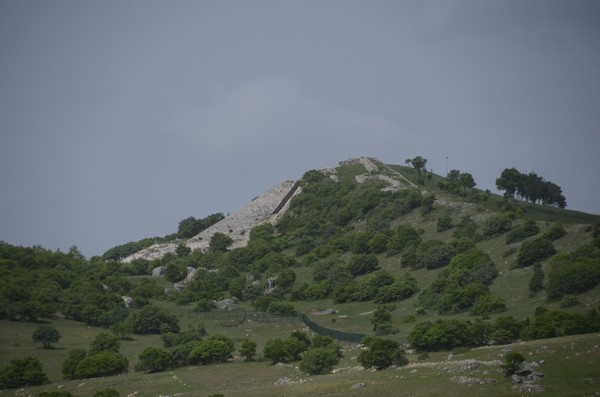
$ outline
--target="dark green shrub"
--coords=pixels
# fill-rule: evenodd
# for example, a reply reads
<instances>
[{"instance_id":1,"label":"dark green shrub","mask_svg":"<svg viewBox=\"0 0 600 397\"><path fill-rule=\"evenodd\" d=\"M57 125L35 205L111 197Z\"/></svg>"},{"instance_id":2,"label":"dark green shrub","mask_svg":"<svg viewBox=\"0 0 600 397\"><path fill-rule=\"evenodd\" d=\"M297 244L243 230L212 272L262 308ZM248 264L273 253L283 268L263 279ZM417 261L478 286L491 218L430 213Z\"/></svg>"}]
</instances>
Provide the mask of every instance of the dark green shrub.
<instances>
[{"instance_id":1,"label":"dark green shrub","mask_svg":"<svg viewBox=\"0 0 600 397\"><path fill-rule=\"evenodd\" d=\"M139 361L135 367L136 371L146 371L151 373L164 371L172 367L172 356L167 352L161 349L153 347L146 347L142 352L139 357Z\"/></svg>"},{"instance_id":2,"label":"dark green shrub","mask_svg":"<svg viewBox=\"0 0 600 397\"><path fill-rule=\"evenodd\" d=\"M269 314L280 316L296 316L297 312L293 305L288 303L282 303L274 301L270 303L269 307L266 309Z\"/></svg>"},{"instance_id":3,"label":"dark green shrub","mask_svg":"<svg viewBox=\"0 0 600 397\"><path fill-rule=\"evenodd\" d=\"M77 367L74 374L74 378L79 379L115 375L120 373L127 372L128 366L128 362L126 358L119 353L112 351L102 351L93 355L89 355L80 362Z\"/></svg>"},{"instance_id":4,"label":"dark green shrub","mask_svg":"<svg viewBox=\"0 0 600 397\"><path fill-rule=\"evenodd\" d=\"M589 290L597 285L600 281L600 249L588 247L570 254L562 254L558 255L550 261L550 265L548 269L548 279L547 286L548 298L553 300L569 294L578 294Z\"/></svg>"},{"instance_id":5,"label":"dark green shrub","mask_svg":"<svg viewBox=\"0 0 600 397\"><path fill-rule=\"evenodd\" d=\"M119 339L113 334L105 332L99 332L91 343L90 346L89 354L93 355L103 351L108 351L119 352L120 344Z\"/></svg>"},{"instance_id":6,"label":"dark green shrub","mask_svg":"<svg viewBox=\"0 0 600 397\"><path fill-rule=\"evenodd\" d=\"M376 256L372 254L360 254L353 256L348 265L348 269L353 276L356 276L366 274L372 272L376 270L379 264Z\"/></svg>"},{"instance_id":7,"label":"dark green shrub","mask_svg":"<svg viewBox=\"0 0 600 397\"><path fill-rule=\"evenodd\" d=\"M530 296L534 296L536 292L537 292L543 289L543 285L545 277L542 267L540 263L533 264L533 273L529 283L529 288Z\"/></svg>"},{"instance_id":8,"label":"dark green shrub","mask_svg":"<svg viewBox=\"0 0 600 397\"><path fill-rule=\"evenodd\" d=\"M93 397L119 397L119 392L113 389L106 389L95 392L92 396Z\"/></svg>"},{"instance_id":9,"label":"dark green shrub","mask_svg":"<svg viewBox=\"0 0 600 397\"><path fill-rule=\"evenodd\" d=\"M226 337L214 335L207 340L196 343L188 356L190 363L206 365L227 362L234 350L234 345L232 340Z\"/></svg>"},{"instance_id":10,"label":"dark green shrub","mask_svg":"<svg viewBox=\"0 0 600 397\"><path fill-rule=\"evenodd\" d=\"M546 229L542 235L542 237L548 240L553 241L558 239L566 235L567 233L565 228L562 224L558 223L554 223L547 229Z\"/></svg>"},{"instance_id":11,"label":"dark green shrub","mask_svg":"<svg viewBox=\"0 0 600 397\"><path fill-rule=\"evenodd\" d=\"M408 360L397 341L370 336L365 338L360 342L368 348L359 353L358 360L361 365L366 368L373 368L380 370L388 367L392 365L402 366L407 364Z\"/></svg>"},{"instance_id":12,"label":"dark green shrub","mask_svg":"<svg viewBox=\"0 0 600 397\"><path fill-rule=\"evenodd\" d=\"M479 249L473 249L466 252L461 253L452 258L448 266L441 272L428 289L419 297L420 303L426 307L436 309L443 314L460 312L470 308L478 299L489 293L488 287L496 277L498 273L494 263L487 254Z\"/></svg>"},{"instance_id":13,"label":"dark green shrub","mask_svg":"<svg viewBox=\"0 0 600 397\"><path fill-rule=\"evenodd\" d=\"M67 391L63 391L56 390L52 391L46 391L39 393L38 397L72 397L71 393Z\"/></svg>"},{"instance_id":14,"label":"dark green shrub","mask_svg":"<svg viewBox=\"0 0 600 397\"><path fill-rule=\"evenodd\" d=\"M517 255L515 267L527 267L550 257L556 253L556 251L551 241L541 238L524 242L521 246Z\"/></svg>"},{"instance_id":15,"label":"dark green shrub","mask_svg":"<svg viewBox=\"0 0 600 397\"><path fill-rule=\"evenodd\" d=\"M539 233L540 230L536 223L534 219L528 219L522 224L509 231L506 237L506 244L509 244L522 241L526 239Z\"/></svg>"},{"instance_id":16,"label":"dark green shrub","mask_svg":"<svg viewBox=\"0 0 600 397\"><path fill-rule=\"evenodd\" d=\"M276 339L267 340L264 349L263 356L271 361L273 365L279 362L290 362L299 360L301 354L307 350L307 345L295 337L289 337L288 339L284 340L278 338Z\"/></svg>"},{"instance_id":17,"label":"dark green shrub","mask_svg":"<svg viewBox=\"0 0 600 397\"><path fill-rule=\"evenodd\" d=\"M240 356L244 357L245 361L253 361L255 357L256 353L256 349L257 345L255 341L248 339L244 339L241 343L239 350Z\"/></svg>"},{"instance_id":18,"label":"dark green shrub","mask_svg":"<svg viewBox=\"0 0 600 397\"><path fill-rule=\"evenodd\" d=\"M33 342L38 342L42 343L43 347L46 349L50 348L52 344L57 343L60 339L61 336L57 329L51 325L47 324L43 324L36 329L32 335Z\"/></svg>"},{"instance_id":19,"label":"dark green shrub","mask_svg":"<svg viewBox=\"0 0 600 397\"><path fill-rule=\"evenodd\" d=\"M300 364L300 370L311 375L325 374L330 373L334 366L338 364L339 360L339 357L335 349L328 347L321 347L317 348L312 348L307 351Z\"/></svg>"},{"instance_id":20,"label":"dark green shrub","mask_svg":"<svg viewBox=\"0 0 600 397\"><path fill-rule=\"evenodd\" d=\"M131 320L134 333L139 334L158 334L162 332L172 332L177 333L180 329L178 320L176 316L167 313L157 306L146 306L139 311L132 314Z\"/></svg>"},{"instance_id":21,"label":"dark green shrub","mask_svg":"<svg viewBox=\"0 0 600 397\"><path fill-rule=\"evenodd\" d=\"M502 367L504 371L506 376L510 376L515 373L518 372L522 364L525 360L524 356L518 352L509 352L504 356Z\"/></svg>"},{"instance_id":22,"label":"dark green shrub","mask_svg":"<svg viewBox=\"0 0 600 397\"><path fill-rule=\"evenodd\" d=\"M181 345L190 342L197 342L202 340L207 333L202 323L194 328L189 329L178 333L167 332L162 334L161 338L165 347L172 347Z\"/></svg>"},{"instance_id":23,"label":"dark green shrub","mask_svg":"<svg viewBox=\"0 0 600 397\"><path fill-rule=\"evenodd\" d=\"M406 299L415 294L418 290L417 281L412 275L407 274L392 284L383 286L379 289L375 297L375 303L389 303Z\"/></svg>"},{"instance_id":24,"label":"dark green shrub","mask_svg":"<svg viewBox=\"0 0 600 397\"><path fill-rule=\"evenodd\" d=\"M471 315L481 316L493 314L501 313L507 310L506 304L503 299L497 296L487 294L489 295L480 296L475 302L469 311Z\"/></svg>"},{"instance_id":25,"label":"dark green shrub","mask_svg":"<svg viewBox=\"0 0 600 397\"><path fill-rule=\"evenodd\" d=\"M450 229L454 226L452 222L452 218L450 214L446 213L438 218L437 221L436 228L437 232L442 232Z\"/></svg>"},{"instance_id":26,"label":"dark green shrub","mask_svg":"<svg viewBox=\"0 0 600 397\"><path fill-rule=\"evenodd\" d=\"M504 215L496 215L491 217L486 221L483 232L483 236L486 238L490 238L498 236L503 234L507 232L511 229L512 225L512 221L508 216Z\"/></svg>"},{"instance_id":27,"label":"dark green shrub","mask_svg":"<svg viewBox=\"0 0 600 397\"><path fill-rule=\"evenodd\" d=\"M421 237L419 233L413 226L406 224L400 224L397 228L392 236L389 240L387 245L388 255L395 255L402 252L409 247L414 247L418 246L421 242Z\"/></svg>"},{"instance_id":28,"label":"dark green shrub","mask_svg":"<svg viewBox=\"0 0 600 397\"><path fill-rule=\"evenodd\" d=\"M477 234L478 226L469 216L464 216L456 226L452 236L456 239L462 239L467 238L465 239L479 240L480 236Z\"/></svg>"},{"instance_id":29,"label":"dark green shrub","mask_svg":"<svg viewBox=\"0 0 600 397\"><path fill-rule=\"evenodd\" d=\"M575 306L579 304L580 303L575 295L565 295L561 298L560 303L560 307L562 308L566 308Z\"/></svg>"},{"instance_id":30,"label":"dark green shrub","mask_svg":"<svg viewBox=\"0 0 600 397\"><path fill-rule=\"evenodd\" d=\"M421 268L434 269L446 266L456 253L455 249L450 245L440 241L434 240L429 240L419 245L416 250L416 262L412 267L416 269Z\"/></svg>"},{"instance_id":31,"label":"dark green shrub","mask_svg":"<svg viewBox=\"0 0 600 397\"><path fill-rule=\"evenodd\" d=\"M65 379L75 379L75 372L80 362L85 358L87 354L85 350L81 349L72 349L63 363L62 368L62 372Z\"/></svg>"},{"instance_id":32,"label":"dark green shrub","mask_svg":"<svg viewBox=\"0 0 600 397\"><path fill-rule=\"evenodd\" d=\"M0 389L16 388L26 386L33 386L51 383L43 371L40 363L38 359L31 357L26 357L24 358L20 358L12 359L7 366L0 370Z\"/></svg>"},{"instance_id":33,"label":"dark green shrub","mask_svg":"<svg viewBox=\"0 0 600 397\"><path fill-rule=\"evenodd\" d=\"M438 320L435 322L427 321L416 324L408 336L408 340L412 347L420 351L430 351L451 350L457 347L464 347L479 346L485 344L489 338L491 327L487 324L480 321L471 322L467 320L448 319L450 320Z\"/></svg>"},{"instance_id":34,"label":"dark green shrub","mask_svg":"<svg viewBox=\"0 0 600 397\"><path fill-rule=\"evenodd\" d=\"M212 252L225 252L229 246L233 243L233 239L229 236L225 234L217 232L211 237L209 245Z\"/></svg>"}]
</instances>

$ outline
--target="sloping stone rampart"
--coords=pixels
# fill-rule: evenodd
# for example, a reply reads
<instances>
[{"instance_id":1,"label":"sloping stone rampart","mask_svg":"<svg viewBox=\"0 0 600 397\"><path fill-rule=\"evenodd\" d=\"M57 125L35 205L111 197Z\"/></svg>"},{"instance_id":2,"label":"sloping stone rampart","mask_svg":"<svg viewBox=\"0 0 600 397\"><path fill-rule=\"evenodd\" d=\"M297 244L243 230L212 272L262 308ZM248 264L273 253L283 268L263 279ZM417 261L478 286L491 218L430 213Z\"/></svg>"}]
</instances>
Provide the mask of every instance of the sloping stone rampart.
<instances>
[{"instance_id":1,"label":"sloping stone rampart","mask_svg":"<svg viewBox=\"0 0 600 397\"><path fill-rule=\"evenodd\" d=\"M250 231L254 228L269 221L273 215L277 215L283 212L287 207L288 202L291 197L286 197L291 190L295 187L296 191L292 194L297 194L298 190L295 181L285 181L272 188L264 194L252 200L249 204L210 227L187 241L186 245L193 250L201 249L205 251L209 248L210 238L217 232L222 233L232 238L233 242L229 248L231 249L243 247L247 245L250 235ZM283 206L274 214L284 199L287 199Z\"/></svg>"},{"instance_id":2,"label":"sloping stone rampart","mask_svg":"<svg viewBox=\"0 0 600 397\"><path fill-rule=\"evenodd\" d=\"M255 227L267 222L274 224L288 209L292 197L302 191L297 181L289 180L275 186L264 194L256 198L243 208L237 211L188 240L185 245L193 250L201 250L206 251L209 247L211 237L216 233L222 233L232 238L233 242L228 248L232 249L246 246L250 236L250 231ZM166 253L174 253L179 243L164 243L162 244L155 244L124 259L123 262L127 263L137 259L153 260L162 258Z\"/></svg>"}]
</instances>

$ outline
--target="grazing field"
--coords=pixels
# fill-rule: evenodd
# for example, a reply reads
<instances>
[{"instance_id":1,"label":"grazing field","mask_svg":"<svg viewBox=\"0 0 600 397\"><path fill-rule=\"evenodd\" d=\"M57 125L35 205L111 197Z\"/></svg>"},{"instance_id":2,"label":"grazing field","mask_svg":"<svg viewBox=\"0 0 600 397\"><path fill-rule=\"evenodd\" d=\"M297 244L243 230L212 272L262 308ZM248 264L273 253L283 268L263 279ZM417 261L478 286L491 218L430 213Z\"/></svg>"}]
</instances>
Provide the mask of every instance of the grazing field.
<instances>
[{"instance_id":1,"label":"grazing field","mask_svg":"<svg viewBox=\"0 0 600 397\"><path fill-rule=\"evenodd\" d=\"M4 390L0 394L24 396L37 394L43 391L61 390L70 392L75 396L91 396L94 392L108 388L118 390L121 396L208 396L219 393L228 396L371 396L375 395L396 396L492 396L523 395L529 390L538 390L541 396L591 396L600 394L600 334L590 334L457 351L430 353L429 357L419 360L418 353L408 352L410 362L407 366L379 371L365 370L355 360L361 349L356 345L344 344L344 357L331 375L307 376L298 370L297 363L272 365L268 361L244 362L237 356L225 364L182 368L157 374L148 374L133 371L137 356L145 346L161 346L158 336L136 336L134 340L122 342L121 350L130 361L130 372L119 376L71 381L61 381L60 367L69 349L75 347L85 348L92 337L102 330L70 321L58 320L51 323L61 332L62 340L52 349L42 349L31 341L31 334L38 324L0 321L0 364L5 365L12 357L29 355L39 358L52 383L47 385L16 390ZM544 375L542 379L530 385L512 383L510 378L505 377L499 363L506 351L517 351L524 355L527 361L537 363L536 371ZM220 332L237 339L244 333L252 334L262 344L267 338L284 337L301 324L254 324L247 322L229 329L221 328Z\"/></svg>"}]
</instances>

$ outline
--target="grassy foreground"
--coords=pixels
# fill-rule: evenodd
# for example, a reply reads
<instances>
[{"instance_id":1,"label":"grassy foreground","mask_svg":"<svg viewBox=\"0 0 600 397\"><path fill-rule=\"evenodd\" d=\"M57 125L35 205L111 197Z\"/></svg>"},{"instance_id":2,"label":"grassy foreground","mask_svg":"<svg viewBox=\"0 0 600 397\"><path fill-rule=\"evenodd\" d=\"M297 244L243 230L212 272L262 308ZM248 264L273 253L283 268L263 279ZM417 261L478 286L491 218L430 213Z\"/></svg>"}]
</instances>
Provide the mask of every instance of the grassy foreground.
<instances>
[{"instance_id":1,"label":"grassy foreground","mask_svg":"<svg viewBox=\"0 0 600 397\"><path fill-rule=\"evenodd\" d=\"M503 375L498 359L509 350L521 352L529 361L540 362L537 370L545 376L533 385L542 389L537 395L552 396L587 396L600 395L600 334L591 334L519 343L511 345L478 348L459 354L455 351L450 361L448 352L433 353L426 360L419 360L416 353L407 354L411 364L404 367L375 371L361 369L356 359L360 349L355 345L344 345L345 356L332 374L320 376L308 376L300 372L295 365L272 365L265 361L246 363L236 356L231 362L221 365L182 368L158 374L135 373L132 369L143 347L151 345L160 346L161 342L157 336L136 337L133 341L123 342L121 350L130 361L130 373L119 376L62 382L60 373L62 361L71 347L87 348L90 340L100 330L69 321L58 320L53 323L63 335L61 342L68 341L69 346L59 342L54 349L44 350L31 343L31 333L37 324L0 321L0 366L17 356L32 355L39 358L52 383L48 385L15 390L0 391L1 396L21 396L36 395L43 391L66 390L77 396L90 396L96 391L108 388L118 390L121 396L209 396L218 392L226 396L421 396L514 396L532 394L526 386L516 385ZM232 333L249 333L259 340L288 335L295 325L244 324L234 329Z\"/></svg>"}]
</instances>

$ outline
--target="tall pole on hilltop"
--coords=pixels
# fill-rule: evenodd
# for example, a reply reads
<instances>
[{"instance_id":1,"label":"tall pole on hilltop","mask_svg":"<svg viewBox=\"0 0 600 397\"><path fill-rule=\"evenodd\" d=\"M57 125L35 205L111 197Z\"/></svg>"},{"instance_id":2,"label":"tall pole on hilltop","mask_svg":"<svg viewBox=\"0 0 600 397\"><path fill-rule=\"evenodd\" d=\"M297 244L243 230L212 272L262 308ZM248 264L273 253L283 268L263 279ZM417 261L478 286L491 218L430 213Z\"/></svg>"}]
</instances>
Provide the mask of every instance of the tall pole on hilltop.
<instances>
[{"instance_id":1,"label":"tall pole on hilltop","mask_svg":"<svg viewBox=\"0 0 600 397\"><path fill-rule=\"evenodd\" d=\"M446 156L446 178L448 174L448 156Z\"/></svg>"}]
</instances>

